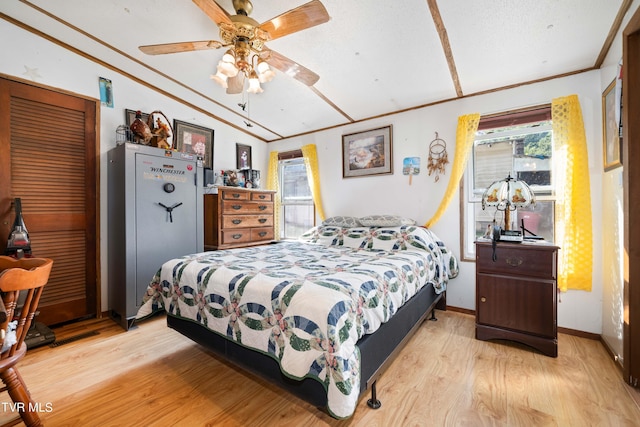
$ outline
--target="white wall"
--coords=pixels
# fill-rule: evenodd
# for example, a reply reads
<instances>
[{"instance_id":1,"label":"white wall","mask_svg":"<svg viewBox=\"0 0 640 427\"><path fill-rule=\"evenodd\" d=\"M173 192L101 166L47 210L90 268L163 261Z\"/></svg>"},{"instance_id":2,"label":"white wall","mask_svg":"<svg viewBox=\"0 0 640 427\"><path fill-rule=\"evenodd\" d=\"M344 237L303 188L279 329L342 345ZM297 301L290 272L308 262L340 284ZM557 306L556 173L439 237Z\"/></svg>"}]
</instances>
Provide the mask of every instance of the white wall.
<instances>
[{"instance_id":1,"label":"white wall","mask_svg":"<svg viewBox=\"0 0 640 427\"><path fill-rule=\"evenodd\" d=\"M603 237L603 274L601 279L603 284L603 314L602 337L614 354L619 356L623 356L623 322L624 306L623 295L624 281L623 276L624 236L623 223L624 219L623 210L623 190L622 177L623 167L621 167L604 173L602 193L603 219L600 230ZM617 75L618 64L622 59L623 51L621 34L633 14L640 6L640 0L635 0L627 13L601 68L600 89L602 93Z\"/></svg>"},{"instance_id":2,"label":"white wall","mask_svg":"<svg viewBox=\"0 0 640 427\"><path fill-rule=\"evenodd\" d=\"M201 113L197 112L178 102L168 98L113 71L97 64L0 19L0 44L2 51L0 62L0 73L31 81L31 76L25 74L27 68L36 70L38 77L34 78L34 82L83 96L99 99L98 79L102 76L113 81L114 108L101 106L99 111L100 129L98 137L100 142L100 200L101 236L108 236L107 205L107 152L115 146L115 131L118 125L125 123L125 109L148 111L160 110L172 121L176 119L214 129L214 169L231 169L236 167L236 143L252 146L253 168L262 170L266 175L267 165L267 144ZM107 241L104 237L100 242L101 282L101 312L109 310L108 299Z\"/></svg>"},{"instance_id":3,"label":"white wall","mask_svg":"<svg viewBox=\"0 0 640 427\"><path fill-rule=\"evenodd\" d=\"M323 203L326 215L361 215L377 213L401 214L415 219L423 225L434 214L445 191L451 171L451 165L447 165L446 174L436 183L433 176L428 176L426 170L429 143L438 135L446 141L450 160L455 152L455 135L458 116L475 112L487 114L547 103L556 97L577 94L581 102L589 153L594 230L601 230L602 149L601 142L601 88L599 70L582 74L450 102L296 138L270 143L269 150L285 151L310 143L316 144L318 153ZM341 135L393 124L393 175L342 179ZM600 334L602 322L602 247L600 233L594 233L593 288L591 292L571 291L561 295L558 311L558 326ZM475 262L462 262L460 275L449 284L447 299L449 305L475 311ZM460 219L459 198L457 194L444 216L432 228L456 254L460 255ZM403 157L421 157L421 175L414 176L410 186L408 177L402 174Z\"/></svg>"}]
</instances>

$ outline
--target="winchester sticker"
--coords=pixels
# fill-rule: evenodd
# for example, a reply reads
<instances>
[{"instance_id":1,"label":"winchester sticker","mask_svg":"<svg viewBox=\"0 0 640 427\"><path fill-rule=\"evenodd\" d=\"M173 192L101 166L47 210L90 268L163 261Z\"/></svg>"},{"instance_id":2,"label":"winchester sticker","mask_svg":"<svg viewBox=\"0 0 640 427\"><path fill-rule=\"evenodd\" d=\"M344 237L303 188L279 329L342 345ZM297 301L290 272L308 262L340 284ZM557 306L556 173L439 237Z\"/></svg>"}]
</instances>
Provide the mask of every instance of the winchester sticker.
<instances>
[{"instance_id":1,"label":"winchester sticker","mask_svg":"<svg viewBox=\"0 0 640 427\"><path fill-rule=\"evenodd\" d=\"M174 169L174 165L164 165L161 167L156 167L152 166L149 168L149 172L144 172L143 179L150 180L158 180L174 182L187 182L186 172L183 170Z\"/></svg>"}]
</instances>

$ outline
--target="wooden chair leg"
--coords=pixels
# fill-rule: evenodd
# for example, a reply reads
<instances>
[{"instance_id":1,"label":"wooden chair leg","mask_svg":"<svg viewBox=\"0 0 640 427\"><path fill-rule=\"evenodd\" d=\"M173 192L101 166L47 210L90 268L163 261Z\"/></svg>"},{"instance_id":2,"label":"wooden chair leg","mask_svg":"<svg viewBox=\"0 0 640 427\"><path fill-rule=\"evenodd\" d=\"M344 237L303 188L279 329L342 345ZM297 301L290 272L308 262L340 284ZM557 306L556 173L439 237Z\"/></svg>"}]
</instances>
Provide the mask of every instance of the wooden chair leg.
<instances>
[{"instance_id":1,"label":"wooden chair leg","mask_svg":"<svg viewBox=\"0 0 640 427\"><path fill-rule=\"evenodd\" d=\"M31 399L30 394L20 374L16 368L12 367L2 373L2 379L13 402L18 411L23 422L29 427L34 427L43 426L37 412L37 407Z\"/></svg>"}]
</instances>

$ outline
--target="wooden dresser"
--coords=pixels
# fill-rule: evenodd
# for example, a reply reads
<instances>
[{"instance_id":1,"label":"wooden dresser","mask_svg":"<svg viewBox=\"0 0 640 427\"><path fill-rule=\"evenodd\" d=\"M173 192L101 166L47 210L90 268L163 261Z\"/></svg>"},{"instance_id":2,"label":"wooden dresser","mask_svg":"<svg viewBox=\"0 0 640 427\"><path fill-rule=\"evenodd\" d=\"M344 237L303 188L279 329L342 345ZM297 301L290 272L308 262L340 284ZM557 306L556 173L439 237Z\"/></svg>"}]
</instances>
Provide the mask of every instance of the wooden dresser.
<instances>
[{"instance_id":1,"label":"wooden dresser","mask_svg":"<svg viewBox=\"0 0 640 427\"><path fill-rule=\"evenodd\" d=\"M495 258L491 242L476 242L476 338L480 340L499 339L511 340L526 344L551 357L557 357L557 259L558 247L547 244L510 243L500 242L496 243Z\"/></svg>"},{"instance_id":2,"label":"wooden dresser","mask_svg":"<svg viewBox=\"0 0 640 427\"><path fill-rule=\"evenodd\" d=\"M247 189L236 187L218 187L218 194L204 194L204 250L213 250L240 247L270 243L274 238L274 191L264 190Z\"/></svg>"}]
</instances>

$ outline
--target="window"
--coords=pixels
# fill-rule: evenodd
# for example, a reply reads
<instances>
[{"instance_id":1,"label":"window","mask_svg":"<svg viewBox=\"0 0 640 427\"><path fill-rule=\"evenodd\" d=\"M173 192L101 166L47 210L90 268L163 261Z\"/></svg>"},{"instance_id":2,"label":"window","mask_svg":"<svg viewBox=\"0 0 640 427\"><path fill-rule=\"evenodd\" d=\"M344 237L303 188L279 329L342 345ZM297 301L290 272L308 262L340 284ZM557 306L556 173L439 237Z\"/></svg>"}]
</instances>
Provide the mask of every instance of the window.
<instances>
[{"instance_id":1,"label":"window","mask_svg":"<svg viewBox=\"0 0 640 427\"><path fill-rule=\"evenodd\" d=\"M525 182L530 186L536 197L535 205L518 209L516 214L511 215L510 229L521 229L523 224L525 229L552 242L554 241L554 226L555 189L553 177L553 159L552 130L549 106L533 110L507 114L481 119L472 151L463 180L461 193L463 217L461 234L464 260L475 260L475 240L486 233L488 227L495 223L504 228L504 212L489 207L482 209L481 198L486 188L495 181L504 179L509 175Z\"/></svg>"},{"instance_id":2,"label":"window","mask_svg":"<svg viewBox=\"0 0 640 427\"><path fill-rule=\"evenodd\" d=\"M302 157L295 157L279 161L279 167L281 194L281 203L280 234L282 239L294 239L298 237L313 226L315 221L315 210L311 192L307 176L306 166Z\"/></svg>"}]
</instances>

